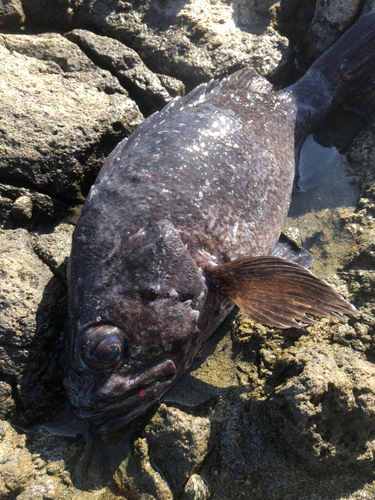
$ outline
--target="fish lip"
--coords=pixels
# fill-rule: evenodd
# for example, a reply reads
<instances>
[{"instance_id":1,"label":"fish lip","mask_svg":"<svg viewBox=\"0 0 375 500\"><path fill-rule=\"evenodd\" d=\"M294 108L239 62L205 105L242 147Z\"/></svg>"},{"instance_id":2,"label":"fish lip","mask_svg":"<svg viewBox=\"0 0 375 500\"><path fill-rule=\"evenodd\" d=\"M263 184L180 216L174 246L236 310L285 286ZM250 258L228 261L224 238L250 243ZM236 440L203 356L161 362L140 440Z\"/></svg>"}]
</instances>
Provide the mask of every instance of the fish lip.
<instances>
[{"instance_id":1,"label":"fish lip","mask_svg":"<svg viewBox=\"0 0 375 500\"><path fill-rule=\"evenodd\" d=\"M175 380L172 380L167 382L163 383L163 387L158 396L142 403L141 405L134 407L127 411L122 411L120 410L116 413L107 416L107 418L96 419L90 420L91 430L96 434L101 436L104 440L130 424L149 409L149 408L161 398L173 384Z\"/></svg>"},{"instance_id":2,"label":"fish lip","mask_svg":"<svg viewBox=\"0 0 375 500\"><path fill-rule=\"evenodd\" d=\"M100 405L94 405L85 408L77 407L72 408L74 414L81 420L102 421L103 425L98 422L101 428L109 427L103 423L109 420L124 420L122 427L142 413L151 405L151 402L155 402L163 396L175 381L177 372L175 363L169 359L148 370L134 381L128 391L131 395L120 400L116 399ZM134 394L134 391L145 383L150 377L155 379L149 386L144 387ZM100 429L96 431L100 433Z\"/></svg>"}]
</instances>

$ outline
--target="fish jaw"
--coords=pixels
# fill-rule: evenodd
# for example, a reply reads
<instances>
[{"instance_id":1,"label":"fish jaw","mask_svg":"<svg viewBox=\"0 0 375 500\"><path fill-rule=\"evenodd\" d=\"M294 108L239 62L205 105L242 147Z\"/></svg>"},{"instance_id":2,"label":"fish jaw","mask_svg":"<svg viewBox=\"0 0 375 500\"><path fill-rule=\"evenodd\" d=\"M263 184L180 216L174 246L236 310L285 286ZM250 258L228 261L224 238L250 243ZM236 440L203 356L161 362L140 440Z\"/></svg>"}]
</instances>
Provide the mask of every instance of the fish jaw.
<instances>
[{"instance_id":1,"label":"fish jaw","mask_svg":"<svg viewBox=\"0 0 375 500\"><path fill-rule=\"evenodd\" d=\"M146 371L136 378L123 377L124 391L103 402L102 393L99 391L94 399L86 399L81 396L77 398L78 375L71 371L64 380L65 387L70 397L73 412L79 419L92 422L96 433L101 434L108 433L123 428L144 412L164 395L175 382L177 378L177 370L173 360L167 359ZM80 386L84 385L81 374ZM86 383L91 378L86 377Z\"/></svg>"}]
</instances>

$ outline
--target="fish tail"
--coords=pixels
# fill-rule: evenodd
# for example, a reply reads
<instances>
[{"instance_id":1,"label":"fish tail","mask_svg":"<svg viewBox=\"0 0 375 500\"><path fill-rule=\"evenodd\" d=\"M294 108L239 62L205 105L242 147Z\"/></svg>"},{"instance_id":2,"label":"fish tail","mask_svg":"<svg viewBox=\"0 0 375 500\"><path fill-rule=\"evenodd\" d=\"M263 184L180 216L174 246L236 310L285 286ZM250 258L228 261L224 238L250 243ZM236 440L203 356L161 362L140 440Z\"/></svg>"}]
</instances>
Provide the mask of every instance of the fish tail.
<instances>
[{"instance_id":1,"label":"fish tail","mask_svg":"<svg viewBox=\"0 0 375 500\"><path fill-rule=\"evenodd\" d=\"M297 104L296 129L295 136L296 150L299 154L299 149L309 133L317 127L331 110L343 101L351 94L361 89L365 89L375 84L375 12L371 12L358 21L327 51L314 63L300 80L284 91L288 95L292 95Z\"/></svg>"},{"instance_id":2,"label":"fish tail","mask_svg":"<svg viewBox=\"0 0 375 500\"><path fill-rule=\"evenodd\" d=\"M310 67L308 73L314 73L318 72L327 82L332 99L332 108L344 100L351 94L356 91L375 84L375 13L374 10L359 20L327 51Z\"/></svg>"}]
</instances>

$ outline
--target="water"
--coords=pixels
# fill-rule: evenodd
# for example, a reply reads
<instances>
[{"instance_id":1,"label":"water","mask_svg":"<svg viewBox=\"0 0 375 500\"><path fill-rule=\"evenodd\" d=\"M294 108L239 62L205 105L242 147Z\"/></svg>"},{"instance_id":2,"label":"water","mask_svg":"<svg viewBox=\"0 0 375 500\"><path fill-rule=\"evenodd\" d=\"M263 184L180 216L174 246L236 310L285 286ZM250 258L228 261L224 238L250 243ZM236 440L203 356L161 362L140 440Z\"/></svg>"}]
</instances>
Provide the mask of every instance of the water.
<instances>
[{"instance_id":1,"label":"water","mask_svg":"<svg viewBox=\"0 0 375 500\"><path fill-rule=\"evenodd\" d=\"M302 179L300 185L305 191L301 191L294 194L287 221L285 225L288 229L297 230L300 236L303 246L312 253L315 259L311 269L316 274L324 278L335 273L340 261L347 251L351 242L351 236L344 228L345 216L355 210L359 193L358 182L351 173L346 157L340 154L335 147L328 148L322 147L309 135L301 151Z\"/></svg>"}]
</instances>

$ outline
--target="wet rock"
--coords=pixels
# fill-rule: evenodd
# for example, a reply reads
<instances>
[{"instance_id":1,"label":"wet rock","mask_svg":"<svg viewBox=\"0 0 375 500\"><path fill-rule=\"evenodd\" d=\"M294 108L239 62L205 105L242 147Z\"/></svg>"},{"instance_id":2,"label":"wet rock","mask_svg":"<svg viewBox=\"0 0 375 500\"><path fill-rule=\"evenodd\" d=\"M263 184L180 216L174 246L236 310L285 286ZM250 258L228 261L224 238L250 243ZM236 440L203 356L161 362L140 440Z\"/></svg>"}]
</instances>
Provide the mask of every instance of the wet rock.
<instances>
[{"instance_id":1,"label":"wet rock","mask_svg":"<svg viewBox=\"0 0 375 500\"><path fill-rule=\"evenodd\" d=\"M0 266L3 285L0 292L1 313L0 340L0 376L13 390L12 397L17 409L15 421L29 423L50 417L55 409L60 406L65 399L61 382L59 351L59 339L64 324L66 312L65 303L66 285L54 276L49 267L40 260L33 250L32 239L28 232L23 229L0 231ZM2 393L2 405L9 407L9 394Z\"/></svg>"},{"instance_id":2,"label":"wet rock","mask_svg":"<svg viewBox=\"0 0 375 500\"><path fill-rule=\"evenodd\" d=\"M184 94L184 85L177 80L170 77L161 78L157 75L151 72L145 65L137 53L120 42L111 38L97 35L88 31L82 30L74 30L64 35L70 40L79 45L83 52L100 67L106 69L116 76L123 87L129 92L131 97L136 101L144 115L148 115L162 108L175 96ZM171 95L167 89L171 89ZM165 80L167 86L163 85Z\"/></svg>"},{"instance_id":3,"label":"wet rock","mask_svg":"<svg viewBox=\"0 0 375 500\"><path fill-rule=\"evenodd\" d=\"M37 36L0 35L0 56L2 60L2 71L0 77L0 99L2 111L0 119L0 178L6 182L31 186L38 191L73 201L82 200L84 194L93 180L105 158L121 138L130 134L142 120L142 116L134 103L128 97L116 78L104 70L98 70L76 45L58 34L46 34Z\"/></svg>"},{"instance_id":4,"label":"wet rock","mask_svg":"<svg viewBox=\"0 0 375 500\"><path fill-rule=\"evenodd\" d=\"M20 0L0 0L0 27L7 29L13 29L18 28L22 25L25 20L25 13L24 15L22 4Z\"/></svg>"},{"instance_id":5,"label":"wet rock","mask_svg":"<svg viewBox=\"0 0 375 500\"><path fill-rule=\"evenodd\" d=\"M328 473L359 470L370 474L374 467L375 433L375 366L357 355L350 349L338 346L315 345L307 349L290 348L280 357L276 371L281 371L288 380L279 386L269 399L267 406L267 411L279 444L289 456L292 462L295 456L305 461L312 471ZM289 446L292 452L288 451Z\"/></svg>"},{"instance_id":6,"label":"wet rock","mask_svg":"<svg viewBox=\"0 0 375 500\"><path fill-rule=\"evenodd\" d=\"M189 479L186 485L184 490L185 496L185 500L205 500L210 498L210 493L207 485L200 475L194 473Z\"/></svg>"}]
</instances>

